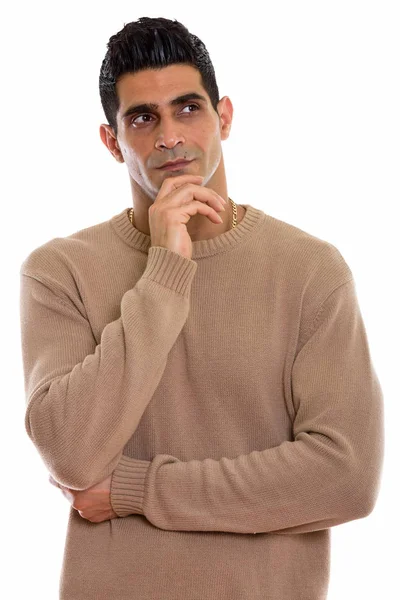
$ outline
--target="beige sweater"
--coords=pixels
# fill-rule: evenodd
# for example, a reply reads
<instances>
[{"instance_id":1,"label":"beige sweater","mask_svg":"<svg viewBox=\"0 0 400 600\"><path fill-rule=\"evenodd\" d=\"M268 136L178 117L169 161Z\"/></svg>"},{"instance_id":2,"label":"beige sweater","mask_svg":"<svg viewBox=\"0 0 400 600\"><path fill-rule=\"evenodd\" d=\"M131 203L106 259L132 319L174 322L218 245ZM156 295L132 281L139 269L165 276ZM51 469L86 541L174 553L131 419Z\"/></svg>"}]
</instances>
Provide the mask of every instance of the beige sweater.
<instances>
[{"instance_id":1,"label":"beige sweater","mask_svg":"<svg viewBox=\"0 0 400 600\"><path fill-rule=\"evenodd\" d=\"M48 471L59 483L77 490L87 489L112 474L111 503L119 517L97 524L84 519L71 505L60 584L60 600L322 600L327 598L330 570L330 527L370 515L378 498L384 453L383 393L372 363L351 269L334 245L245 204L246 214L237 227L211 239L193 242L192 260L162 247L151 247L151 238L131 225L126 208L106 221L62 238L54 238L31 252L21 266L21 336L26 398L26 430Z\"/></svg>"}]
</instances>

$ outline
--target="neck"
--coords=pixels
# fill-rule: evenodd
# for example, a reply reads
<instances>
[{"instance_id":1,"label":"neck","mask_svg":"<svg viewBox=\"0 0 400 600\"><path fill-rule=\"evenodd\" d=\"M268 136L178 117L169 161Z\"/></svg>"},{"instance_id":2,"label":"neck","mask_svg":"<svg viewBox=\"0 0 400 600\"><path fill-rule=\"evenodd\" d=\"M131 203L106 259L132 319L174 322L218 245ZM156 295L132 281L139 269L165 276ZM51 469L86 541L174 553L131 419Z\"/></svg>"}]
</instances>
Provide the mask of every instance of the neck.
<instances>
[{"instance_id":1,"label":"neck","mask_svg":"<svg viewBox=\"0 0 400 600\"><path fill-rule=\"evenodd\" d=\"M198 213L192 217L187 224L187 229L192 241L196 241L214 238L215 237L231 229L233 225L234 217L234 203L226 196L222 196L227 200L227 204L225 206L225 211L217 212L223 220L222 223L214 223L206 216Z\"/></svg>"},{"instance_id":2,"label":"neck","mask_svg":"<svg viewBox=\"0 0 400 600\"><path fill-rule=\"evenodd\" d=\"M243 217L245 212L243 207L239 206L231 199L227 197L227 203L225 206L225 211L218 212L224 222L220 223L210 222L209 218L198 213L189 219L187 225L187 229L192 241L211 239L231 229L239 223ZM140 219L141 213L134 208L130 213L131 221L135 228L145 234L151 236L148 221L148 217L144 222Z\"/></svg>"},{"instance_id":3,"label":"neck","mask_svg":"<svg viewBox=\"0 0 400 600\"><path fill-rule=\"evenodd\" d=\"M197 241L210 239L232 229L234 214L233 205L228 196L227 185L225 173L223 157L221 155L221 159L217 169L210 179L206 180L205 185L216 192L226 200L225 211L216 211L222 219L222 223L216 223L210 220L207 216L197 213L190 218L186 225L188 233L192 241ZM143 190L131 176L130 181L132 193L134 216L133 221L135 228L149 236L150 236L150 231L148 219L148 211L150 207L155 201L150 196L145 194ZM241 220L245 211L242 207L238 207L236 218L237 223Z\"/></svg>"}]
</instances>

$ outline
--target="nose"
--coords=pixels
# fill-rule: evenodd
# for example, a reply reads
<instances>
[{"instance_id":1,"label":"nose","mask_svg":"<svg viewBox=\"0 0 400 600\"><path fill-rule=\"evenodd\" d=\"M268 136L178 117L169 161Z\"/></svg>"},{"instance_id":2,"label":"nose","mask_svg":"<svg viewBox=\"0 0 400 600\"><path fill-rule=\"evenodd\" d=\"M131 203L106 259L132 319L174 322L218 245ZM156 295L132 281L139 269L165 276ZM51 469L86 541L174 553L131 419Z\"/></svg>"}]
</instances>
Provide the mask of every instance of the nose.
<instances>
[{"instance_id":1,"label":"nose","mask_svg":"<svg viewBox=\"0 0 400 600\"><path fill-rule=\"evenodd\" d=\"M184 144L185 139L182 133L180 133L178 129L179 125L171 121L167 122L165 121L160 127L160 131L157 137L156 144L156 148L165 148L172 149L179 144Z\"/></svg>"}]
</instances>

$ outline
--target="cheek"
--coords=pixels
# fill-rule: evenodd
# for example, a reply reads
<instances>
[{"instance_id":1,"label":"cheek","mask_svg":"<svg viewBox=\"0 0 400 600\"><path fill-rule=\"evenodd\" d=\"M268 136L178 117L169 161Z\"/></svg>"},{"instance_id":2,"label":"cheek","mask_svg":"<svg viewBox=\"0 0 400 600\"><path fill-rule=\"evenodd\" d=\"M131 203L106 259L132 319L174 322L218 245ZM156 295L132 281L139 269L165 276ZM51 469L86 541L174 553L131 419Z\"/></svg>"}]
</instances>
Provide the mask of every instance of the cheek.
<instances>
[{"instance_id":1,"label":"cheek","mask_svg":"<svg viewBox=\"0 0 400 600\"><path fill-rule=\"evenodd\" d=\"M221 143L217 132L217 135L213 135L211 139L210 138L210 143L207 150L208 157L209 163L210 161L210 166L216 166L219 164L222 154L222 150Z\"/></svg>"},{"instance_id":2,"label":"cheek","mask_svg":"<svg viewBox=\"0 0 400 600\"><path fill-rule=\"evenodd\" d=\"M143 169L143 168L136 154L132 150L131 148L127 147L122 147L121 152L125 162L130 172L135 172L140 173Z\"/></svg>"}]
</instances>

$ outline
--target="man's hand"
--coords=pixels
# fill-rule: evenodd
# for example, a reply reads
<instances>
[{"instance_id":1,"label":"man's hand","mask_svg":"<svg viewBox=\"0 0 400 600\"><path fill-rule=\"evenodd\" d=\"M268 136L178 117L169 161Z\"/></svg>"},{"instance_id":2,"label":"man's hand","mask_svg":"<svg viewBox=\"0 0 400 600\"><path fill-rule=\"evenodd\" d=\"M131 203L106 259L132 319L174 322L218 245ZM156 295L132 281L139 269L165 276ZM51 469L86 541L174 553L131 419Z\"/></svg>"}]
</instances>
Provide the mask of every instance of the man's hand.
<instances>
[{"instance_id":1,"label":"man's hand","mask_svg":"<svg viewBox=\"0 0 400 600\"><path fill-rule=\"evenodd\" d=\"M86 490L73 490L63 486L57 482L49 474L49 482L59 488L74 508L79 512L80 516L94 523L98 523L118 517L112 508L110 495L112 474L103 481L94 485Z\"/></svg>"}]
</instances>

